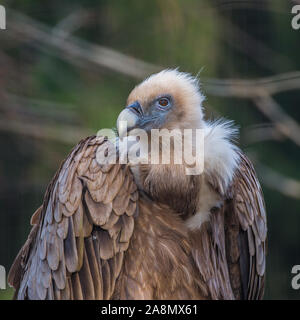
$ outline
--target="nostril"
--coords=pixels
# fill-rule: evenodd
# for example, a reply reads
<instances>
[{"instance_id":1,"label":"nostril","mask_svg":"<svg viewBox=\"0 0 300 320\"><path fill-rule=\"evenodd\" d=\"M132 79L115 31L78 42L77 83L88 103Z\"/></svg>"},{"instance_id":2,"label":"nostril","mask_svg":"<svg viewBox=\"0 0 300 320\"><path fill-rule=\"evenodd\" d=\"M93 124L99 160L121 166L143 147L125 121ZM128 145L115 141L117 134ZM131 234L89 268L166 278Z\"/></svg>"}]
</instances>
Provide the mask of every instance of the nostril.
<instances>
[{"instance_id":1,"label":"nostril","mask_svg":"<svg viewBox=\"0 0 300 320\"><path fill-rule=\"evenodd\" d=\"M141 108L138 106L136 106L132 108L137 112L137 113L142 114Z\"/></svg>"},{"instance_id":2,"label":"nostril","mask_svg":"<svg viewBox=\"0 0 300 320\"><path fill-rule=\"evenodd\" d=\"M135 101L137 102L135 102L132 104L126 107L129 109L137 114L137 115L142 116L143 114L143 110L139 102Z\"/></svg>"}]
</instances>

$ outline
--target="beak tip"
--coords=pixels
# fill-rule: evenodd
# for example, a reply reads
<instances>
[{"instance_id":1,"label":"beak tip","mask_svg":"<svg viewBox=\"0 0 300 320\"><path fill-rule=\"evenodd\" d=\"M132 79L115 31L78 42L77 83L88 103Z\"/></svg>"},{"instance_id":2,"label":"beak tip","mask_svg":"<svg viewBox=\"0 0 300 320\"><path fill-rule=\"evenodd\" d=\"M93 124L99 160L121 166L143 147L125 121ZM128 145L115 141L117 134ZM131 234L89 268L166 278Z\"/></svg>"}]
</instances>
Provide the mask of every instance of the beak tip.
<instances>
[{"instance_id":1,"label":"beak tip","mask_svg":"<svg viewBox=\"0 0 300 320\"><path fill-rule=\"evenodd\" d=\"M127 135L128 129L134 128L137 124L139 120L139 117L134 113L128 109L124 109L119 115L117 121L117 128L120 139L121 138L125 137Z\"/></svg>"},{"instance_id":2,"label":"beak tip","mask_svg":"<svg viewBox=\"0 0 300 320\"><path fill-rule=\"evenodd\" d=\"M122 123L123 121L120 123L119 121L117 125L118 134L120 138L124 138L127 134L127 129L126 127L128 126L124 126Z\"/></svg>"}]
</instances>

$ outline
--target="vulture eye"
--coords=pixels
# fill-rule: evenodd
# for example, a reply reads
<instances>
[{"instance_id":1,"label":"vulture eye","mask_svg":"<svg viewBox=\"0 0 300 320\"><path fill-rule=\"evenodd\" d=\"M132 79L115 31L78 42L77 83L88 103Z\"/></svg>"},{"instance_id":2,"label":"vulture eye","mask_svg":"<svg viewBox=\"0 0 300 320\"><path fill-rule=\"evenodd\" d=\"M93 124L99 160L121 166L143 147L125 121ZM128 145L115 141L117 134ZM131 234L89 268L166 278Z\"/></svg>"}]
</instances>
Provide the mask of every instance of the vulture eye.
<instances>
[{"instance_id":1,"label":"vulture eye","mask_svg":"<svg viewBox=\"0 0 300 320\"><path fill-rule=\"evenodd\" d=\"M164 108L168 106L169 106L169 99L165 98L160 98L158 101L159 106Z\"/></svg>"}]
</instances>

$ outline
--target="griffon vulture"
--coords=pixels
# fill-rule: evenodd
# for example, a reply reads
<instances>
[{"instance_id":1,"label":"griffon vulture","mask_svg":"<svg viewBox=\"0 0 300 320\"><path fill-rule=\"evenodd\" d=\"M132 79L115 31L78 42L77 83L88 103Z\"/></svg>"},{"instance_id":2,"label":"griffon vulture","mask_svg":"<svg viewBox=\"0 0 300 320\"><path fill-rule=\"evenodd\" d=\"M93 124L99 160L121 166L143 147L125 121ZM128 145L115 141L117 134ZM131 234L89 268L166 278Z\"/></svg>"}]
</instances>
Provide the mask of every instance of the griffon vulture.
<instances>
[{"instance_id":1,"label":"griffon vulture","mask_svg":"<svg viewBox=\"0 0 300 320\"><path fill-rule=\"evenodd\" d=\"M57 172L47 189L42 206L35 212L31 220L32 229L27 240L15 260L9 274L9 282L16 290L15 299L223 299L262 299L264 290L266 244L266 216L263 195L252 164L233 142L237 132L230 122L222 121L211 122L204 120L202 103L204 98L200 91L197 79L188 74L173 70L165 70L149 77L133 89L128 98L127 105L118 118L118 141L133 136L136 129L144 129L150 140L151 129L202 129L204 150L203 155L204 166L201 174L186 174L187 163L161 163L139 162L124 164L119 162L99 164L96 154L99 149L111 150L110 145L119 146L102 136L89 137L81 141L71 152ZM195 148L195 138L188 142ZM173 142L170 155L175 155ZM160 152L164 149L160 143Z\"/></svg>"}]
</instances>

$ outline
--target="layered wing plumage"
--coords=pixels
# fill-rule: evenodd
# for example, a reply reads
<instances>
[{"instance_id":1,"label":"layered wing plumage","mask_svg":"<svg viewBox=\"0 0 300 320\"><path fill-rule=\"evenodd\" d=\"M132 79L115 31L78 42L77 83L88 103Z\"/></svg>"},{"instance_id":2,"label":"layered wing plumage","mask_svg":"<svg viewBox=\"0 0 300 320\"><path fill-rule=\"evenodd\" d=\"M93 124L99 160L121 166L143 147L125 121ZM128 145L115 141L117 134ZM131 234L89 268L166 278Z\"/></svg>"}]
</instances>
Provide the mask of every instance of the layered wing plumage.
<instances>
[{"instance_id":1,"label":"layered wing plumage","mask_svg":"<svg viewBox=\"0 0 300 320\"><path fill-rule=\"evenodd\" d=\"M78 144L72 151L54 177L47 190L42 207L37 210L31 221L33 225L29 238L19 253L10 271L8 280L10 284L16 288L16 299L109 299L113 296L116 279L119 275L123 261L125 251L127 250L134 226L134 217L137 213L138 192L131 173L126 165L114 164L99 165L96 159L96 153L99 148L107 149L109 142L102 137L89 137Z\"/></svg>"},{"instance_id":2,"label":"layered wing plumage","mask_svg":"<svg viewBox=\"0 0 300 320\"><path fill-rule=\"evenodd\" d=\"M267 225L266 218L265 206L261 188L252 165L244 155L240 154L241 159L240 164L235 174L233 184L228 193L224 195L224 204L222 208L213 210L210 216L210 221L202 226L200 230L191 232L190 237L193 257L199 271L208 287L208 290L212 299L260 299L263 297L264 287ZM220 193L219 184L211 185Z\"/></svg>"},{"instance_id":3,"label":"layered wing plumage","mask_svg":"<svg viewBox=\"0 0 300 320\"><path fill-rule=\"evenodd\" d=\"M262 191L251 162L241 154L241 163L236 173L233 188L233 197L232 201L226 208L225 219L227 254L230 277L234 294L236 298L249 299L260 299L263 297L264 289L266 258L267 224L265 206Z\"/></svg>"}]
</instances>

